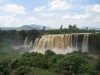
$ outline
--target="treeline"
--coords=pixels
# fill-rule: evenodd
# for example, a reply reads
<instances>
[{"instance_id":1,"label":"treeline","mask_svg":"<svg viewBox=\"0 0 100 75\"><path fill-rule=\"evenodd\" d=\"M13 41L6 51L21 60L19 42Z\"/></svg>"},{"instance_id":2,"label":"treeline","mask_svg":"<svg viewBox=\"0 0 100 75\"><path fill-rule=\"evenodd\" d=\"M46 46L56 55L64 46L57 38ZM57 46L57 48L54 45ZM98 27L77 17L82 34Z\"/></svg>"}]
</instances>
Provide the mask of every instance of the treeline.
<instances>
[{"instance_id":1,"label":"treeline","mask_svg":"<svg viewBox=\"0 0 100 75\"><path fill-rule=\"evenodd\" d=\"M80 29L75 25L69 25L68 28L63 28L63 25L60 25L62 26L58 29L46 30L43 29L42 32L42 34L61 34L74 33L93 33L100 32L99 30L92 29L88 29L88 27L85 28L87 29Z\"/></svg>"},{"instance_id":2,"label":"treeline","mask_svg":"<svg viewBox=\"0 0 100 75\"><path fill-rule=\"evenodd\" d=\"M35 52L30 53L26 53L21 56L20 58L8 60L2 61L0 61L0 75L42 75L39 70L37 72L32 68L38 68L46 71L53 72L56 74L50 74L52 75L100 75L100 60L89 56L87 53L75 52L63 55L59 54L56 54L50 50L47 50L44 55L39 53L33 53ZM42 74L45 75L50 75L49 73Z\"/></svg>"}]
</instances>

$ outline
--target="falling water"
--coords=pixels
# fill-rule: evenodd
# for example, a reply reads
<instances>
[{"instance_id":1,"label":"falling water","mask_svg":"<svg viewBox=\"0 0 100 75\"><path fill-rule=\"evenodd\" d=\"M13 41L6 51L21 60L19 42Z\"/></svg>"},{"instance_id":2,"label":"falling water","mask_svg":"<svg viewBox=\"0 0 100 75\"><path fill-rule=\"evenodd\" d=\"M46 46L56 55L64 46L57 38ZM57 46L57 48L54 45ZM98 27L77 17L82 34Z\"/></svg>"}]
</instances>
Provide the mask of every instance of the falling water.
<instances>
[{"instance_id":1,"label":"falling water","mask_svg":"<svg viewBox=\"0 0 100 75\"><path fill-rule=\"evenodd\" d=\"M52 50L53 51L58 54L62 54L69 53L75 51L79 51L79 43L80 45L79 37L80 35L84 36L81 38L84 39L80 41L82 41L81 46L82 46L81 49L82 52L88 52L88 37L90 33L74 33L70 34L62 34L48 35L43 35L42 37L36 38L35 43L34 41L33 51L43 53L48 49Z\"/></svg>"},{"instance_id":2,"label":"falling water","mask_svg":"<svg viewBox=\"0 0 100 75\"><path fill-rule=\"evenodd\" d=\"M30 41L28 37L26 37L24 42L24 46L22 47L28 47L28 48L32 46L33 42L31 39Z\"/></svg>"},{"instance_id":3,"label":"falling water","mask_svg":"<svg viewBox=\"0 0 100 75\"><path fill-rule=\"evenodd\" d=\"M83 37L82 50L82 52L88 52L88 42L89 34L85 34Z\"/></svg>"},{"instance_id":4,"label":"falling water","mask_svg":"<svg viewBox=\"0 0 100 75\"><path fill-rule=\"evenodd\" d=\"M26 37L24 42L24 46L27 46L28 38L29 37Z\"/></svg>"}]
</instances>

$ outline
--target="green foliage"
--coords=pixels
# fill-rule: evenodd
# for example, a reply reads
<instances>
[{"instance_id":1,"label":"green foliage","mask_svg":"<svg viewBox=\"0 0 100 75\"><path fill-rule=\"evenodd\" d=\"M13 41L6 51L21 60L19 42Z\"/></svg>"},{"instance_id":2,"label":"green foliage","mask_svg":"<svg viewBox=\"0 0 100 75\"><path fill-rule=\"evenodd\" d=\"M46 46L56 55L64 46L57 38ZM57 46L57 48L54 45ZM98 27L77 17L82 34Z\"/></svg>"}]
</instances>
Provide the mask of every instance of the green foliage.
<instances>
[{"instance_id":1,"label":"green foliage","mask_svg":"<svg viewBox=\"0 0 100 75\"><path fill-rule=\"evenodd\" d=\"M27 35L29 38L30 39L34 41L35 39L41 35L41 33L39 31L35 30L29 30L31 31L27 31Z\"/></svg>"},{"instance_id":2,"label":"green foliage","mask_svg":"<svg viewBox=\"0 0 100 75\"><path fill-rule=\"evenodd\" d=\"M91 70L89 73L89 75L100 75L100 72L96 70Z\"/></svg>"},{"instance_id":3,"label":"green foliage","mask_svg":"<svg viewBox=\"0 0 100 75\"><path fill-rule=\"evenodd\" d=\"M99 72L100 70L100 60L99 60L96 65L96 68Z\"/></svg>"},{"instance_id":4,"label":"green foliage","mask_svg":"<svg viewBox=\"0 0 100 75\"><path fill-rule=\"evenodd\" d=\"M23 65L28 66L26 65L36 67L42 68L46 69L44 68L48 68L46 61L43 55L39 53L26 53L19 59L20 65Z\"/></svg>"},{"instance_id":5,"label":"green foliage","mask_svg":"<svg viewBox=\"0 0 100 75\"><path fill-rule=\"evenodd\" d=\"M12 54L8 54L4 55L0 55L0 61L11 59L14 59L20 57L20 55Z\"/></svg>"},{"instance_id":6,"label":"green foliage","mask_svg":"<svg viewBox=\"0 0 100 75\"><path fill-rule=\"evenodd\" d=\"M20 67L16 69L16 75L23 75L27 73L32 72L32 71L31 67L27 66L20 66Z\"/></svg>"},{"instance_id":7,"label":"green foliage","mask_svg":"<svg viewBox=\"0 0 100 75\"><path fill-rule=\"evenodd\" d=\"M69 25L68 28L66 28L62 29L62 26L64 25L61 25L60 29L55 29L49 30L41 31L42 34L62 34L75 33L91 33L100 32L100 31L92 30L83 29L79 29L76 25Z\"/></svg>"},{"instance_id":8,"label":"green foliage","mask_svg":"<svg viewBox=\"0 0 100 75\"><path fill-rule=\"evenodd\" d=\"M49 68L54 69L56 65L58 60L64 57L64 55L58 54L59 55L54 55L49 57L48 60L48 64Z\"/></svg>"},{"instance_id":9,"label":"green foliage","mask_svg":"<svg viewBox=\"0 0 100 75\"><path fill-rule=\"evenodd\" d=\"M11 69L15 69L19 67L20 66L20 62L17 60L15 60L11 62Z\"/></svg>"},{"instance_id":10,"label":"green foliage","mask_svg":"<svg viewBox=\"0 0 100 75\"><path fill-rule=\"evenodd\" d=\"M0 61L0 75L10 75L10 62L12 61L8 60L4 60L6 61Z\"/></svg>"},{"instance_id":11,"label":"green foliage","mask_svg":"<svg viewBox=\"0 0 100 75\"><path fill-rule=\"evenodd\" d=\"M99 73L99 61L97 59L91 58L89 57L87 53L76 52L65 54L67 55L55 54L51 55L47 57L48 56L38 53L34 52L30 53L26 52L28 53L25 53L20 57L16 59L7 60L0 62L0 74L3 75L7 75L11 74L11 75L16 73L16 75L22 75L27 74L27 75L31 74L32 71L32 74L36 74L40 75L44 74L42 75L47 75L47 73L51 72L61 73L65 70L70 73L72 73L76 75L99 75L100 71ZM40 71L36 71L36 70L40 70L41 72L41 69L43 69L42 71L47 70L45 71L46 73L42 72L38 73L36 73ZM49 75L51 74L52 75L57 75L53 73L54 74L50 73Z\"/></svg>"},{"instance_id":12,"label":"green foliage","mask_svg":"<svg viewBox=\"0 0 100 75\"><path fill-rule=\"evenodd\" d=\"M33 67L32 70L33 70L35 75L60 75L55 72L52 72L52 71L39 68L37 68ZM32 75L33 75L33 74L32 73Z\"/></svg>"},{"instance_id":13,"label":"green foliage","mask_svg":"<svg viewBox=\"0 0 100 75\"><path fill-rule=\"evenodd\" d=\"M84 58L76 56L69 56L65 57L59 60L58 61L56 66L57 66L58 71L66 70L71 71L76 74L81 73L83 73L87 71L87 68L85 67L88 63L89 62L84 59Z\"/></svg>"},{"instance_id":14,"label":"green foliage","mask_svg":"<svg viewBox=\"0 0 100 75\"><path fill-rule=\"evenodd\" d=\"M89 37L89 48L91 52L95 53L100 54L100 33L96 33L98 34L91 34Z\"/></svg>"},{"instance_id":15,"label":"green foliage","mask_svg":"<svg viewBox=\"0 0 100 75\"><path fill-rule=\"evenodd\" d=\"M45 51L45 55L47 56L51 56L56 54L52 51L48 49L48 50Z\"/></svg>"}]
</instances>

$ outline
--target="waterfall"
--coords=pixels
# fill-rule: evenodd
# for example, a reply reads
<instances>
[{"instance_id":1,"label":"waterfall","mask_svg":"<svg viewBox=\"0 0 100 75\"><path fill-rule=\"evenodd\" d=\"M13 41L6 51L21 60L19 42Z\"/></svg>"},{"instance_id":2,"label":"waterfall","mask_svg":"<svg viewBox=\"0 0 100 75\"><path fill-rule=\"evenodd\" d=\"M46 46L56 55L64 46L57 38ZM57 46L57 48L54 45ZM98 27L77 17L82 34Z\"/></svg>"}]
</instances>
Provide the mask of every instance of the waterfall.
<instances>
[{"instance_id":1,"label":"waterfall","mask_svg":"<svg viewBox=\"0 0 100 75\"><path fill-rule=\"evenodd\" d=\"M33 51L36 52L44 53L47 49L49 49L53 51L58 54L62 54L69 53L75 51L79 51L79 44L83 45L82 46L80 50L83 52L88 52L88 42L89 34L91 33L73 33L69 34L60 34L46 35L41 36L43 37L36 38L35 43L34 41ZM79 41L79 36L81 35L84 37L81 39L84 39ZM82 41L82 43L79 42Z\"/></svg>"},{"instance_id":2,"label":"waterfall","mask_svg":"<svg viewBox=\"0 0 100 75\"><path fill-rule=\"evenodd\" d=\"M28 38L29 37L26 37L24 42L24 46L27 46Z\"/></svg>"},{"instance_id":3,"label":"waterfall","mask_svg":"<svg viewBox=\"0 0 100 75\"><path fill-rule=\"evenodd\" d=\"M24 46L22 47L27 47L28 48L32 46L33 42L31 39L30 41L28 37L26 37L24 42Z\"/></svg>"},{"instance_id":4,"label":"waterfall","mask_svg":"<svg viewBox=\"0 0 100 75\"><path fill-rule=\"evenodd\" d=\"M88 42L89 34L84 34L83 39L82 48L82 52L88 52Z\"/></svg>"}]
</instances>

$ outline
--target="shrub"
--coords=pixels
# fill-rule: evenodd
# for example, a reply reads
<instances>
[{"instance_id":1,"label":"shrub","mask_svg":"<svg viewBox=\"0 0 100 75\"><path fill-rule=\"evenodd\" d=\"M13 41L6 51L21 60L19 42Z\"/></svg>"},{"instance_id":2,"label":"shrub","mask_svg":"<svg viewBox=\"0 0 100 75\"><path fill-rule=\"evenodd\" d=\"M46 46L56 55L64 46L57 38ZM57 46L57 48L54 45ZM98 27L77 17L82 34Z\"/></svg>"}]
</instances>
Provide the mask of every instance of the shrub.
<instances>
[{"instance_id":1,"label":"shrub","mask_svg":"<svg viewBox=\"0 0 100 75\"><path fill-rule=\"evenodd\" d=\"M56 55L54 55L48 58L48 64L49 68L55 69L54 68L58 60L64 57L64 55L58 54Z\"/></svg>"},{"instance_id":2,"label":"shrub","mask_svg":"<svg viewBox=\"0 0 100 75\"><path fill-rule=\"evenodd\" d=\"M56 54L52 51L48 49L48 50L45 51L45 55L47 56L51 56Z\"/></svg>"},{"instance_id":3,"label":"shrub","mask_svg":"<svg viewBox=\"0 0 100 75\"><path fill-rule=\"evenodd\" d=\"M43 68L44 69L48 68L48 66L45 59L44 55L43 55L39 53L33 53L35 52L31 53L25 53L19 60L20 64L22 65L36 67Z\"/></svg>"},{"instance_id":4,"label":"shrub","mask_svg":"<svg viewBox=\"0 0 100 75\"><path fill-rule=\"evenodd\" d=\"M61 59L57 61L56 70L56 71L60 71L59 72L63 70L71 71L72 72L76 74L81 73L83 73L87 71L88 70L88 66L86 66L88 63L89 62L82 57L74 56L75 55L71 56L68 56Z\"/></svg>"},{"instance_id":5,"label":"shrub","mask_svg":"<svg viewBox=\"0 0 100 75\"><path fill-rule=\"evenodd\" d=\"M16 69L16 75L24 75L24 74L32 72L32 71L31 67L27 66L20 66L20 67Z\"/></svg>"},{"instance_id":6,"label":"shrub","mask_svg":"<svg viewBox=\"0 0 100 75\"><path fill-rule=\"evenodd\" d=\"M100 60L99 60L96 65L96 68L99 72L100 70Z\"/></svg>"}]
</instances>

